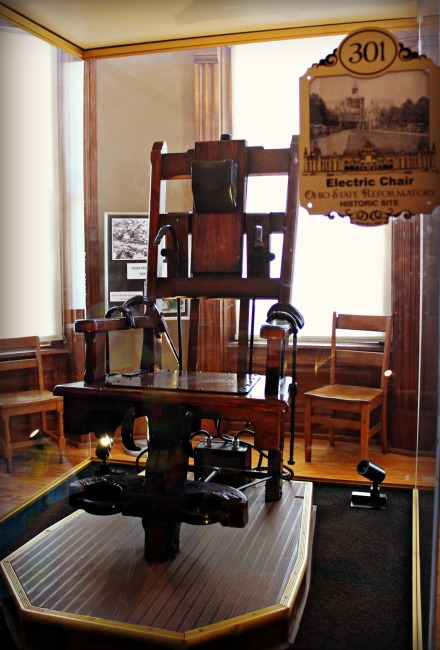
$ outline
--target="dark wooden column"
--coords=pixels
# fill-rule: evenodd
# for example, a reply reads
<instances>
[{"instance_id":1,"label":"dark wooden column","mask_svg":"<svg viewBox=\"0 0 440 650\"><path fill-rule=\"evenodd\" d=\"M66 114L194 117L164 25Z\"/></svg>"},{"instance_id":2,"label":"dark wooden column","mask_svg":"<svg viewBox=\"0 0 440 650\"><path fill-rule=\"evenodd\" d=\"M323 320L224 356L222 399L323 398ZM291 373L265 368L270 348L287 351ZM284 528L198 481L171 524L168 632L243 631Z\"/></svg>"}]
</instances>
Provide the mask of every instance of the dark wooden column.
<instances>
[{"instance_id":1,"label":"dark wooden column","mask_svg":"<svg viewBox=\"0 0 440 650\"><path fill-rule=\"evenodd\" d=\"M205 48L196 51L194 56L195 74L195 141L219 140L221 133L231 133L232 129L231 118L231 85L230 62L231 53L229 47ZM235 329L235 301L223 300L206 300L201 301L198 368L206 371L219 372L227 370L227 344L234 337Z\"/></svg>"},{"instance_id":2,"label":"dark wooden column","mask_svg":"<svg viewBox=\"0 0 440 650\"><path fill-rule=\"evenodd\" d=\"M436 451L436 436L438 416L439 365L440 361L439 338L440 327L439 323L440 311L440 206L430 215L425 215L422 221L423 249L423 288L422 293L423 299L421 312L422 316L421 356L420 365L421 382L420 399L420 426L418 444L418 451Z\"/></svg>"},{"instance_id":3,"label":"dark wooden column","mask_svg":"<svg viewBox=\"0 0 440 650\"><path fill-rule=\"evenodd\" d=\"M392 226L392 305L393 327L392 362L393 374L391 384L391 446L415 451L416 438L418 391L419 325L420 297L419 293L420 243L420 218L416 216L409 220L401 218L394 220Z\"/></svg>"},{"instance_id":4,"label":"dark wooden column","mask_svg":"<svg viewBox=\"0 0 440 650\"><path fill-rule=\"evenodd\" d=\"M416 216L409 219L398 218L393 221L392 255L393 327L391 401L391 447L412 451L435 451L437 392L439 317L439 219L434 215ZM417 429L419 409L420 409L419 438Z\"/></svg>"},{"instance_id":5,"label":"dark wooden column","mask_svg":"<svg viewBox=\"0 0 440 650\"><path fill-rule=\"evenodd\" d=\"M391 445L402 450L435 452L438 402L439 343L440 217L440 207L430 215L414 216L407 220L401 218L393 220L392 271L393 315L393 332L392 365L394 372L391 395ZM417 52L419 35L415 29L395 32L397 39L411 49ZM438 33L425 28L423 41L424 53L430 56L433 44L438 44ZM418 413L420 417L418 433L417 428Z\"/></svg>"}]
</instances>

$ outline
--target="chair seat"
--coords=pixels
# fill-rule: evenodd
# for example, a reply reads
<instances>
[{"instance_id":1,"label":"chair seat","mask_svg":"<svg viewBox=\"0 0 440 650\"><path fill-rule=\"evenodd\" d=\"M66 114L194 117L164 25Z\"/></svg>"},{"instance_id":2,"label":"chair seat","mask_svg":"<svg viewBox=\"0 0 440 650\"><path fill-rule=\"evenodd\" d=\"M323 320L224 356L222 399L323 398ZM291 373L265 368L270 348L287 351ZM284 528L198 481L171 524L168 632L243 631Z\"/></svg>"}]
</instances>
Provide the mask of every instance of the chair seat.
<instances>
[{"instance_id":1,"label":"chair seat","mask_svg":"<svg viewBox=\"0 0 440 650\"><path fill-rule=\"evenodd\" d=\"M355 386L339 384L333 384L321 387L305 393L305 396L330 400L340 400L344 402L369 403L382 396L383 392L381 389L359 386Z\"/></svg>"},{"instance_id":2,"label":"chair seat","mask_svg":"<svg viewBox=\"0 0 440 650\"><path fill-rule=\"evenodd\" d=\"M152 373L141 373L133 377L127 377L118 374L106 379L106 386L163 390L176 390L186 392L199 392L232 395L244 395L250 392L257 382L262 378L258 375L212 372L193 372L166 370L157 370Z\"/></svg>"},{"instance_id":3,"label":"chair seat","mask_svg":"<svg viewBox=\"0 0 440 650\"><path fill-rule=\"evenodd\" d=\"M45 402L50 409L56 409L56 402L62 401L62 398L53 395L50 391L44 390L28 390L4 394L0 395L0 410L7 409L16 410L18 415L18 409L31 409L31 412L38 412Z\"/></svg>"}]
</instances>

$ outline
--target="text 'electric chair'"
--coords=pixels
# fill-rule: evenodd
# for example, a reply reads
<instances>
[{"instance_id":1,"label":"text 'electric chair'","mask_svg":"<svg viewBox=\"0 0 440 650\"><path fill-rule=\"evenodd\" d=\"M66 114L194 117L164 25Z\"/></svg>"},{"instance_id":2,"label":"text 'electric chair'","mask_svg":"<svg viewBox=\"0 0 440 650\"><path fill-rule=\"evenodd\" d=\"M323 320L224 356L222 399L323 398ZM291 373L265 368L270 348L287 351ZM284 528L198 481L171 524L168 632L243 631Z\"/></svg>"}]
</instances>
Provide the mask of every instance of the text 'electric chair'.
<instances>
[{"instance_id":1,"label":"text 'electric chair'","mask_svg":"<svg viewBox=\"0 0 440 650\"><path fill-rule=\"evenodd\" d=\"M278 501L282 494L281 481L294 475L283 463L284 431L291 427L290 465L293 461L296 334L303 325L303 317L290 303L298 201L297 143L294 137L290 148L273 150L246 146L246 141L223 136L219 141L199 142L186 153L167 153L164 143L155 143L152 150L148 256L147 296L135 296L108 311L105 318L76 321L76 331L86 334L86 382L57 387L55 392L64 395L67 409L81 400L81 407L87 411L87 428L98 436L115 428L120 422L124 444L133 448L133 423L137 417L146 416L149 421L149 444L144 477L101 476L73 486L71 504L99 514L115 512L141 517L145 532L145 558L159 562L173 557L177 551L180 522L203 524L221 521L222 526L245 526L247 519L245 488L255 481L265 481L265 501ZM200 329L210 326L204 307L205 299L234 301L238 306L237 366L225 372L205 370L200 360ZM286 212L250 215L245 211L247 178L253 175L288 175ZM109 332L143 329L142 356L138 372L109 373L107 347ZM193 212L165 212L165 182L191 179L194 205ZM253 370L255 299L273 301L259 335L266 341L265 374L255 374ZM177 299L177 341L172 341L161 307L161 299ZM280 277L270 277L271 239L276 232L282 235ZM188 351L183 354L180 300L189 300ZM174 369L162 369L161 340L165 339L177 360ZM265 462L253 470L249 443L242 443L239 436L244 430ZM215 424L214 431L195 446L192 441L203 433L202 422L207 420ZM188 468L194 469L195 481L187 481ZM292 366L291 377L287 371L290 354ZM161 276L158 270L165 265L167 270ZM203 351L209 358L209 346Z\"/></svg>"}]
</instances>

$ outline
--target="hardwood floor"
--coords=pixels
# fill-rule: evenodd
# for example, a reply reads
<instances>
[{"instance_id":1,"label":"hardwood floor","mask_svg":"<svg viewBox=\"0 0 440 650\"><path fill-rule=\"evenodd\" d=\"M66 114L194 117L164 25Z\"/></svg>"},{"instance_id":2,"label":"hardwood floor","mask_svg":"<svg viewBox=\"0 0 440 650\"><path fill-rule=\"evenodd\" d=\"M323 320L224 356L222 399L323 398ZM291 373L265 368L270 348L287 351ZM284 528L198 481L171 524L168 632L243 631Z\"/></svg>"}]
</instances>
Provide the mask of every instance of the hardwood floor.
<instances>
[{"instance_id":1,"label":"hardwood floor","mask_svg":"<svg viewBox=\"0 0 440 650\"><path fill-rule=\"evenodd\" d=\"M90 447L81 449L68 444L65 463L59 464L57 450L51 441L45 440L40 447L31 447L13 456L13 472L8 475L2 458L0 458L0 519L52 485L65 479L70 474L74 474L78 465L87 461L94 456L95 440L92 441ZM295 463L292 467L296 479L358 485L370 485L367 481L358 475L356 471L358 460L358 443L339 441L335 447L330 447L326 438L314 438L312 460L307 464L304 459L304 439L298 436L295 442ZM386 475L383 486L412 488L416 485L423 489L434 489L435 475L435 459L431 457L416 458L393 453L382 454L379 447L371 444L369 458L374 463L385 469ZM116 439L111 454L110 461L134 464L136 459L125 453L120 439ZM289 453L289 444L286 439L284 459L287 465Z\"/></svg>"}]
</instances>

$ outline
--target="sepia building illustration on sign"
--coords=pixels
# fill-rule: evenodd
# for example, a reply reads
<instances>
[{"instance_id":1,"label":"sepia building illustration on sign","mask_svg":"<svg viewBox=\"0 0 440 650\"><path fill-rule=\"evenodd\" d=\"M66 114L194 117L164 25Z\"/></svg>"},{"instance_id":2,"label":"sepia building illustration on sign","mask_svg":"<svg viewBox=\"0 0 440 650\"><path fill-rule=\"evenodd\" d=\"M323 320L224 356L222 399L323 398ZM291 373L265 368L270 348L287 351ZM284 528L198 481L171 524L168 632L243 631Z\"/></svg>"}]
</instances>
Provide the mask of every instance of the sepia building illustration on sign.
<instances>
[{"instance_id":1,"label":"sepia building illustration on sign","mask_svg":"<svg viewBox=\"0 0 440 650\"><path fill-rule=\"evenodd\" d=\"M429 59L405 47L389 32L379 29L364 29L352 33L343 40L338 48L318 63L313 65L300 80L301 127L300 132L300 203L311 214L348 216L352 223L368 226L385 224L391 216L406 216L422 213L429 214L440 202L440 183L438 154L440 123L438 119L440 105L440 68Z\"/></svg>"}]
</instances>

